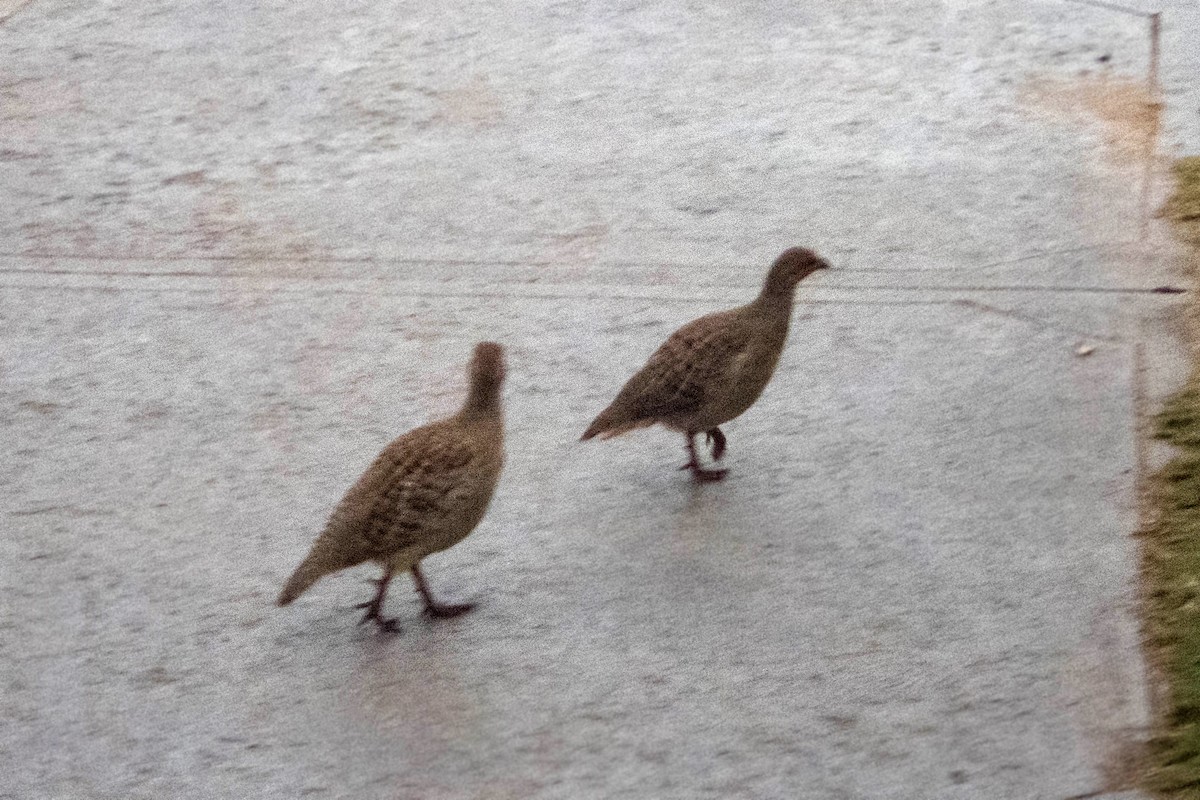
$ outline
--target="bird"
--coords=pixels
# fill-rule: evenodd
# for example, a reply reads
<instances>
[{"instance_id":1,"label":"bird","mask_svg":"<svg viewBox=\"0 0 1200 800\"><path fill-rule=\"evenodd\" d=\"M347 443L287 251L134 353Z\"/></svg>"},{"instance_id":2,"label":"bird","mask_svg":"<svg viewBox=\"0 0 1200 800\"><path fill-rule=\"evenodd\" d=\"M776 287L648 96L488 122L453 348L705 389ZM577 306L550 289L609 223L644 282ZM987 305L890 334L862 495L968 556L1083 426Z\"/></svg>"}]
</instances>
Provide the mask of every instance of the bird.
<instances>
[{"instance_id":1,"label":"bird","mask_svg":"<svg viewBox=\"0 0 1200 800\"><path fill-rule=\"evenodd\" d=\"M727 440L719 426L741 415L758 399L776 369L788 332L796 284L813 272L829 268L829 264L809 248L793 247L784 251L771 265L758 296L746 305L700 317L674 332L650 357L646 364L626 382L611 404L597 416L582 435L581 442L597 436L604 439L658 423L685 434L689 459L680 469L689 470L697 482L720 481L728 470L703 468L697 456L695 438L703 432L717 462L725 455Z\"/></svg>"},{"instance_id":2,"label":"bird","mask_svg":"<svg viewBox=\"0 0 1200 800\"><path fill-rule=\"evenodd\" d=\"M373 560L383 568L373 599L354 607L366 610L358 624L374 621L384 632L399 632L398 620L382 616L387 587L395 574L410 571L424 603L424 613L431 618L453 618L471 610L475 604L441 604L434 599L419 565L423 558L453 546L471 533L485 516L504 463L504 425L501 392L506 370L503 346L485 341L476 345L469 368L470 390L458 413L411 430L390 442L340 501L306 557L295 570L278 596L277 605L286 607L323 576Z\"/></svg>"}]
</instances>

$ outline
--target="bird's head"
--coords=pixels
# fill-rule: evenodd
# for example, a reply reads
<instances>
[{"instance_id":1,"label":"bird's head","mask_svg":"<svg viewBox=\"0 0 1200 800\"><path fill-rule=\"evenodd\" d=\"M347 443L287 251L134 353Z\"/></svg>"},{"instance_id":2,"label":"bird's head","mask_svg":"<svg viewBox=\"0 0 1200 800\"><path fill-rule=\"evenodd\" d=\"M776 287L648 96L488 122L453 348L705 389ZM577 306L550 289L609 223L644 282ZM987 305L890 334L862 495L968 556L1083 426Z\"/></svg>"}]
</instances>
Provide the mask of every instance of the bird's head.
<instances>
[{"instance_id":1,"label":"bird's head","mask_svg":"<svg viewBox=\"0 0 1200 800\"><path fill-rule=\"evenodd\" d=\"M488 341L477 343L469 368L470 382L470 390L466 404L467 408L482 411L499 407L500 392L506 373L504 350L500 344Z\"/></svg>"},{"instance_id":2,"label":"bird's head","mask_svg":"<svg viewBox=\"0 0 1200 800\"><path fill-rule=\"evenodd\" d=\"M506 369L503 346L497 343L489 341L484 341L476 345L471 363L470 370L472 384L481 383L499 386L503 381L506 373Z\"/></svg>"},{"instance_id":3,"label":"bird's head","mask_svg":"<svg viewBox=\"0 0 1200 800\"><path fill-rule=\"evenodd\" d=\"M776 259L767 275L764 287L764 294L790 293L797 283L815 271L831 268L829 264L814 252L806 248L794 247L786 250Z\"/></svg>"}]
</instances>

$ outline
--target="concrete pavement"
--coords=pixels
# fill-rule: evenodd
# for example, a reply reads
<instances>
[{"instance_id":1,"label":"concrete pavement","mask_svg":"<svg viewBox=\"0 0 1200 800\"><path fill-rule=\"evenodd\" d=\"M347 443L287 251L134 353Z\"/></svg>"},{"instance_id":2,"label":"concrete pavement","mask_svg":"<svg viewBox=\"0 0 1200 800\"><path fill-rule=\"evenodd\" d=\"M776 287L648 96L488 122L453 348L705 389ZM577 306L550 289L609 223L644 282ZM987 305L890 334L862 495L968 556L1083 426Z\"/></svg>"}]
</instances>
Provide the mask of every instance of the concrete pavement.
<instances>
[{"instance_id":1,"label":"concrete pavement","mask_svg":"<svg viewBox=\"0 0 1200 800\"><path fill-rule=\"evenodd\" d=\"M34 3L0 25L6 72L0 86L0 326L2 551L0 798L545 798L1009 798L1122 797L1150 709L1135 612L1137 487L1151 457L1135 432L1179 368L1168 330L1184 299L1151 291L1177 281L1161 231L1145 227L1139 117L1122 116L1145 46L1142 22L1061 3L843 4L837 8L475 5L436 10L412 3ZM288 610L270 602L345 488L390 437L458 404L471 345L487 337L510 347L510 460L490 515L472 538L427 563L438 595L481 602L467 618L427 625L402 580L389 602L405 633L388 639L354 626L370 568L330 577ZM730 426L729 481L696 488L681 474L682 440L661 430L579 445L578 433L663 337L684 321L752 296L771 257L790 244L812 245L838 267L804 286L781 369L758 406Z\"/></svg>"}]
</instances>

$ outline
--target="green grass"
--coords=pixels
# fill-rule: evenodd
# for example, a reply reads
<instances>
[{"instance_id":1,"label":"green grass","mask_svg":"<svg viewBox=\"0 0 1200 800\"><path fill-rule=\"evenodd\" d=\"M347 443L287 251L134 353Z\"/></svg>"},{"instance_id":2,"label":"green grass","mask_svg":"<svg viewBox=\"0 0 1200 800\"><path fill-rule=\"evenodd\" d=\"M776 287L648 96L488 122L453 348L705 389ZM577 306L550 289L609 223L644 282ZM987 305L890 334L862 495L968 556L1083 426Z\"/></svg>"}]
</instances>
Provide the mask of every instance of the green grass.
<instances>
[{"instance_id":1,"label":"green grass","mask_svg":"<svg viewBox=\"0 0 1200 800\"><path fill-rule=\"evenodd\" d=\"M1200 247L1200 156L1192 156L1177 160L1173 167L1176 178L1176 188L1172 195L1163 206L1161 213L1172 222L1177 235L1187 243Z\"/></svg>"},{"instance_id":2,"label":"green grass","mask_svg":"<svg viewBox=\"0 0 1200 800\"><path fill-rule=\"evenodd\" d=\"M1174 397L1159 417L1159 435L1180 446L1182 452L1155 477L1154 498L1159 516L1149 531L1146 552L1146 570L1148 601L1146 629L1151 647L1155 649L1167 686L1167 705L1159 734L1152 743L1153 764L1149 781L1153 788L1177 794L1190 787L1191 791L1181 797L1200 797L1200 388L1195 377L1187 388Z\"/></svg>"},{"instance_id":3,"label":"green grass","mask_svg":"<svg viewBox=\"0 0 1200 800\"><path fill-rule=\"evenodd\" d=\"M1158 733L1151 743L1147 786L1170 798L1200 798L1200 362L1185 387L1170 399L1157 417L1156 435L1178 447L1178 454L1153 478L1152 491L1155 518L1146 532L1145 560L1146 634L1154 657L1166 683L1165 701ZM1197 249L1192 263L1200 267L1200 157L1188 157L1175 163L1176 190L1162 209L1181 239Z\"/></svg>"}]
</instances>

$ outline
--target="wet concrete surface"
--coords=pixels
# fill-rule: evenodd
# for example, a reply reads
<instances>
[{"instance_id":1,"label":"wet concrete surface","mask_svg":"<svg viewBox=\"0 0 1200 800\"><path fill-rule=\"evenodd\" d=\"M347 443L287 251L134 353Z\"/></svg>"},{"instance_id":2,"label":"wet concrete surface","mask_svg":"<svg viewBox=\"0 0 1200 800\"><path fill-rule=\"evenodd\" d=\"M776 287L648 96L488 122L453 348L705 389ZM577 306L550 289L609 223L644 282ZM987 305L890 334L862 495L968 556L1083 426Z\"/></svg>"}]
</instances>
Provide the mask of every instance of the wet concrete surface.
<instances>
[{"instance_id":1,"label":"wet concrete surface","mask_svg":"<svg viewBox=\"0 0 1200 800\"><path fill-rule=\"evenodd\" d=\"M1078 119L1068 82L1124 98L1142 66L1143 22L1060 3L846 4L833 8L477 5L438 10L407 3L31 3L2 24L0 179L9 200L0 221L0 396L3 591L0 798L560 798L573 797L1052 798L1121 795L1150 716L1135 616L1137 488L1146 460L1138 423L1177 373L1167 332L1183 300L1148 291L1177 280L1159 230L1144 227L1139 116ZM473 537L426 563L438 595L481 604L463 619L428 624L403 579L389 601L405 632L388 638L354 626L371 568L329 577L287 610L270 603L342 492L392 436L458 405L470 346L487 337L510 347L509 462L491 512ZM697 488L680 472L682 438L656 429L605 443L574 441L633 368L679 323L752 296L769 259L792 243L813 246L837 267L802 288L789 349L761 403L730 426L729 481Z\"/></svg>"}]
</instances>

